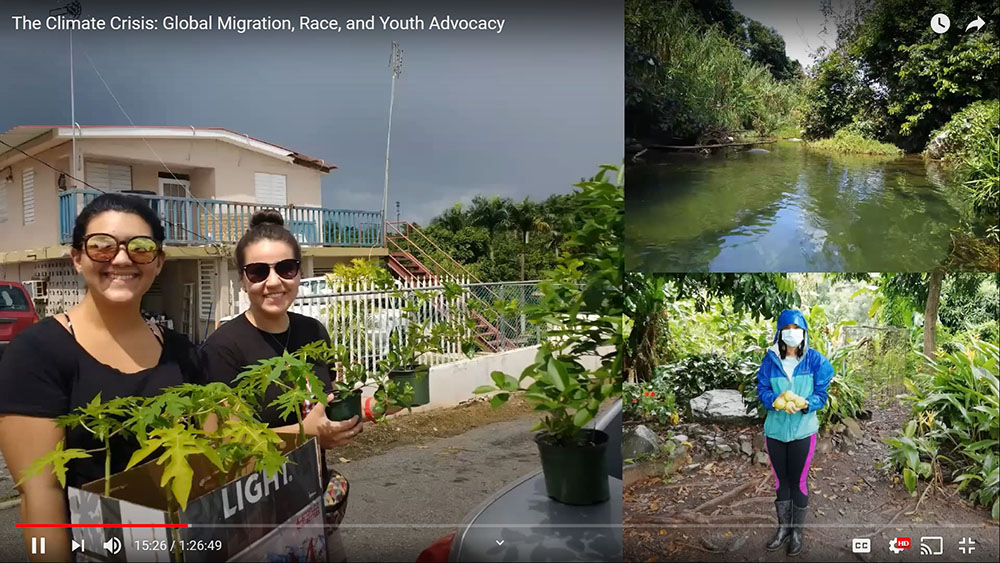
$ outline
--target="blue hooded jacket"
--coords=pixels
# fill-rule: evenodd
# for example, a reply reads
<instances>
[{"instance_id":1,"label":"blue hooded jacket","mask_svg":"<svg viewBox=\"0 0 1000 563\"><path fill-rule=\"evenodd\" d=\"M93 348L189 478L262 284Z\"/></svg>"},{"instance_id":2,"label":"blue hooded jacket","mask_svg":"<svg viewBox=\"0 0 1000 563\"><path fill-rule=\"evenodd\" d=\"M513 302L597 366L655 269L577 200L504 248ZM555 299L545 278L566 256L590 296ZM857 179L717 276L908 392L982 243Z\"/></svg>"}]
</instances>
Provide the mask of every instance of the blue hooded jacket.
<instances>
[{"instance_id":1,"label":"blue hooded jacket","mask_svg":"<svg viewBox=\"0 0 1000 563\"><path fill-rule=\"evenodd\" d=\"M796 310L785 310L779 315L773 346L768 348L757 375L757 393L766 410L764 429L765 436L784 442L789 442L809 437L818 431L819 425L816 412L826 405L828 386L834 375L834 370L828 359L808 345L808 326L803 314ZM781 328L790 324L794 324L804 329L806 336L803 356L789 379L783 368L778 348ZM789 389L807 400L808 407L794 414L776 410L772 405L779 395Z\"/></svg>"}]
</instances>

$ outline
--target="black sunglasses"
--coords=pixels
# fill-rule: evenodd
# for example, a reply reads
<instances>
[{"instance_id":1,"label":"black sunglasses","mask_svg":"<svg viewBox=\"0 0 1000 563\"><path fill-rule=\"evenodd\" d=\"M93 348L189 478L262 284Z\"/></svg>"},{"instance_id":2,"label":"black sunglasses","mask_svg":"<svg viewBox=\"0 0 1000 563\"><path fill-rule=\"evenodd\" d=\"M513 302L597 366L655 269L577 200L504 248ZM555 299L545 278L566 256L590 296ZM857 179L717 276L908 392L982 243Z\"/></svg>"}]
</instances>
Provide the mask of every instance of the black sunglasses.
<instances>
[{"instance_id":1,"label":"black sunglasses","mask_svg":"<svg viewBox=\"0 0 1000 563\"><path fill-rule=\"evenodd\" d=\"M254 263L248 264L243 267L243 271L250 283L259 283L264 281L269 277L271 268L282 278L289 280L293 279L299 274L300 266L300 261L293 259L285 259L274 264L262 263Z\"/></svg>"},{"instance_id":2,"label":"black sunglasses","mask_svg":"<svg viewBox=\"0 0 1000 563\"><path fill-rule=\"evenodd\" d=\"M104 233L92 233L84 237L83 248L86 254L92 261L105 263L110 262L118 255L121 246L124 245L128 256L135 264L148 264L154 261L160 252L162 246L149 236L134 236L124 241L120 241L110 234Z\"/></svg>"}]
</instances>

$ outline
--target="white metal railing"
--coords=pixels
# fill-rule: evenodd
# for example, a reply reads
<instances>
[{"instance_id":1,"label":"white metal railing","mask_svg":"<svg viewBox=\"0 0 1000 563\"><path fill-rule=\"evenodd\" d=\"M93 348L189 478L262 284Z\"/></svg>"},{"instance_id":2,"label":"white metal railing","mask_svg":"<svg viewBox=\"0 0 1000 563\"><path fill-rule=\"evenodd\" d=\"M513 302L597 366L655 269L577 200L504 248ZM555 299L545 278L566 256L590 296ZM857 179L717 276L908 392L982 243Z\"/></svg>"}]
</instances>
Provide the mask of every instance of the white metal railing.
<instances>
[{"instance_id":1,"label":"white metal railing","mask_svg":"<svg viewBox=\"0 0 1000 563\"><path fill-rule=\"evenodd\" d=\"M432 293L428 306L421 307L415 315L417 323L428 323L428 328L443 322L464 322L468 319L476 319L473 309L484 304L477 294L489 289L490 294L499 291L509 298L525 303L531 301L536 287L534 282L523 283L509 282L489 284L470 283L466 280L458 280L464 291L459 297L448 300L443 294L444 287L436 279L416 279L408 281L397 280L394 286L384 289L377 288L370 282L344 282L336 280L324 291L301 291L289 310L319 320L328 330L332 344L344 346L348 350L351 360L365 364L368 369L374 370L378 362L388 354L391 336L394 332L405 339L407 319L402 307L418 291ZM518 348L538 344L539 336L537 328L524 324L523 313L496 325L507 327L522 327L516 334L504 329L502 337L506 342L513 342ZM443 354L426 354L420 361L428 365L437 365L464 359L460 341L442 342ZM249 303L246 293L240 289L232 302L237 303L240 311L248 309ZM480 323L475 330L485 330Z\"/></svg>"}]
</instances>

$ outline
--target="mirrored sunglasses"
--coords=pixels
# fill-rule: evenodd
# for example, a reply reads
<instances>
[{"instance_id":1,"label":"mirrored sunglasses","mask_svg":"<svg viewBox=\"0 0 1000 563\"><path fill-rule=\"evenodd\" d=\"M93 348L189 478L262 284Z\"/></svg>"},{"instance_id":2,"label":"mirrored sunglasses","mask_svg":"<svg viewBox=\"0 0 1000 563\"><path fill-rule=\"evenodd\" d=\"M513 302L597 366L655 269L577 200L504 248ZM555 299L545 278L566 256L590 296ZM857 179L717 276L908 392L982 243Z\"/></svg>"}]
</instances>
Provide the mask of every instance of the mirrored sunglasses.
<instances>
[{"instance_id":1,"label":"mirrored sunglasses","mask_svg":"<svg viewBox=\"0 0 1000 563\"><path fill-rule=\"evenodd\" d=\"M135 264L149 264L155 260L161 249L160 244L148 236L136 236L124 241L120 241L110 234L102 233L93 233L85 237L83 245L86 254L93 262L111 262L119 252L120 247L124 245L128 256Z\"/></svg>"}]
</instances>

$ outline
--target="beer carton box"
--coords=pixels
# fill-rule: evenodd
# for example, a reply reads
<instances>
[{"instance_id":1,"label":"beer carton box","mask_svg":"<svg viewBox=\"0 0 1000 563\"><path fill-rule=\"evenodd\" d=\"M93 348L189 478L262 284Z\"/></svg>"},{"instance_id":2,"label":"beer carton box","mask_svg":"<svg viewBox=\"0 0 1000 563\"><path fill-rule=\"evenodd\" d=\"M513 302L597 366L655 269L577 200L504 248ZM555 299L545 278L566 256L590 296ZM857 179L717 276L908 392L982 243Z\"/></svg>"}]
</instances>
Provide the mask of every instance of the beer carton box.
<instances>
[{"instance_id":1,"label":"beer carton box","mask_svg":"<svg viewBox=\"0 0 1000 563\"><path fill-rule=\"evenodd\" d=\"M284 452L291 461L271 478L249 466L236 478L221 485L219 471L204 456L190 456L189 461L195 473L187 509L168 512L166 497L160 483L163 468L153 460L112 476L109 496L104 496L104 479L88 483L81 488L68 487L71 524L98 525L93 527L74 527L72 542L77 561L123 562L150 561L184 563L242 560L275 560L274 555L281 553L277 560L325 561L326 546L323 525L320 449L314 437L299 443L298 435L281 435L285 441ZM152 527L148 525L181 525L185 527Z\"/></svg>"}]
</instances>

